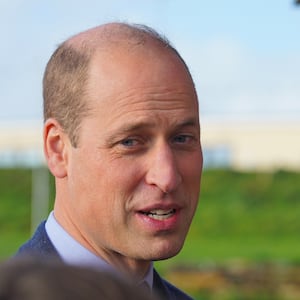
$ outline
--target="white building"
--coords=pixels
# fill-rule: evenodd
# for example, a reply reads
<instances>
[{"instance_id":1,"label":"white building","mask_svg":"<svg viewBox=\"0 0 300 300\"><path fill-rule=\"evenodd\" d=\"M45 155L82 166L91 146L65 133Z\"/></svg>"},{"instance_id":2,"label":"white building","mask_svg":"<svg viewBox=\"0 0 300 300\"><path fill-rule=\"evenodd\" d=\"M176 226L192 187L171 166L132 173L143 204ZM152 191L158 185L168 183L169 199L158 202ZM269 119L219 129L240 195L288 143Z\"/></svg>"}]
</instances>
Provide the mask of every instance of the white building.
<instances>
[{"instance_id":1,"label":"white building","mask_svg":"<svg viewBox=\"0 0 300 300\"><path fill-rule=\"evenodd\" d=\"M202 130L202 141L203 145L205 162L207 166L221 165L243 170L274 170L279 169L296 170L300 171L300 121L295 120L285 121L268 120L264 121L260 120L221 120L203 119L201 124Z\"/></svg>"},{"instance_id":2,"label":"white building","mask_svg":"<svg viewBox=\"0 0 300 300\"><path fill-rule=\"evenodd\" d=\"M42 122L37 122L27 121L22 123L18 121L19 122L12 122L0 123L0 167L28 166L38 166L44 164L45 162L43 154L42 135Z\"/></svg>"}]
</instances>

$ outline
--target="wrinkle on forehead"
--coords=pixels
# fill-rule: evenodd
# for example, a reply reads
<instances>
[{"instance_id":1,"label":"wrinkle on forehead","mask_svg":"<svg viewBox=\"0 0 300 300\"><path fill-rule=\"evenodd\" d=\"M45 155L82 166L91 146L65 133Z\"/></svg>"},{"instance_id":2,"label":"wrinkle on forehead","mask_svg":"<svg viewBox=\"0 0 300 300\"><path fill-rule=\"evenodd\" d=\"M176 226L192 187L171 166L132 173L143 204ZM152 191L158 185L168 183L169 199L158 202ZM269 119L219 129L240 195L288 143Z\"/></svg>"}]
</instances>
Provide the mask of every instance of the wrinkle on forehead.
<instances>
[{"instance_id":1,"label":"wrinkle on forehead","mask_svg":"<svg viewBox=\"0 0 300 300\"><path fill-rule=\"evenodd\" d=\"M189 86L182 84L182 88L177 90L167 87L159 85L155 86L141 86L134 88L128 88L127 90L121 91L119 89L114 92L113 90L104 91L101 94L101 102L109 102L114 100L114 102L118 102L120 107L130 105L135 105L152 106L156 103L161 106L166 106L170 105L170 102L174 102L178 101L184 106L193 104L198 102L196 93L194 89L189 89L189 92L187 91Z\"/></svg>"},{"instance_id":2,"label":"wrinkle on forehead","mask_svg":"<svg viewBox=\"0 0 300 300\"><path fill-rule=\"evenodd\" d=\"M94 112L94 117L99 119L100 116L104 128L124 125L128 122L136 122L150 124L165 124L171 121L176 123L187 119L193 119L198 120L198 110L197 101L194 99L182 99L180 96L176 97L173 93L174 98L170 99L150 99L144 100L143 98L133 99L123 98L118 101L112 101L109 106L106 101L105 110L103 106L99 106Z\"/></svg>"},{"instance_id":3,"label":"wrinkle on forehead","mask_svg":"<svg viewBox=\"0 0 300 300\"><path fill-rule=\"evenodd\" d=\"M196 91L189 77L184 75L174 78L168 74L179 73L184 74L184 69L177 68L171 69L167 67L159 70L155 69L152 77L151 74L151 69L153 65L151 63L144 66L147 71L144 75L143 70L136 70L136 64L129 63L124 65L124 61L119 60L115 69L110 63L108 67L101 64L100 68L93 66L96 70L90 75L89 88L89 94L91 102L90 106L92 110L96 114L118 118L122 114L134 117L135 113L142 112L166 111L171 112L179 109L188 111L189 110L198 113L198 103ZM157 74L157 79L154 78Z\"/></svg>"},{"instance_id":4,"label":"wrinkle on forehead","mask_svg":"<svg viewBox=\"0 0 300 300\"><path fill-rule=\"evenodd\" d=\"M110 90L93 97L93 104L91 106L91 114L101 114L108 115L112 118L127 114L133 116L137 113L145 112L165 111L169 112L181 110L194 112L198 115L198 102L196 93L193 89L189 89L183 84L181 89L174 90L167 87L155 86L133 88L123 91L118 88L115 92Z\"/></svg>"}]
</instances>

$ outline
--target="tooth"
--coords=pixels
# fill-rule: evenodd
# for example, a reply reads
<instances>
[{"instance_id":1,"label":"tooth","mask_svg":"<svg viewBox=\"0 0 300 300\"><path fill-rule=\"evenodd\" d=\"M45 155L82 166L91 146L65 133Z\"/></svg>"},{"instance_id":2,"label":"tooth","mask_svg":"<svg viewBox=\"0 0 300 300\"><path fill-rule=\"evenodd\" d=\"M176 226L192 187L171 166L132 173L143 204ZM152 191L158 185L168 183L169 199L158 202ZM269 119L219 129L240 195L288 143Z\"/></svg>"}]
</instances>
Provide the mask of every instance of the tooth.
<instances>
[{"instance_id":1,"label":"tooth","mask_svg":"<svg viewBox=\"0 0 300 300\"><path fill-rule=\"evenodd\" d=\"M165 210L159 209L157 210L153 210L149 212L150 214L161 215L165 215L169 214L173 212L173 209L169 210Z\"/></svg>"},{"instance_id":2,"label":"tooth","mask_svg":"<svg viewBox=\"0 0 300 300\"><path fill-rule=\"evenodd\" d=\"M150 217L157 220L164 220L170 217L172 215L149 215L149 217Z\"/></svg>"},{"instance_id":3,"label":"tooth","mask_svg":"<svg viewBox=\"0 0 300 300\"><path fill-rule=\"evenodd\" d=\"M148 213L144 213L149 217L157 220L162 220L166 219L170 217L175 213L175 209L171 209L173 210L166 211L162 210L158 210L152 211Z\"/></svg>"}]
</instances>

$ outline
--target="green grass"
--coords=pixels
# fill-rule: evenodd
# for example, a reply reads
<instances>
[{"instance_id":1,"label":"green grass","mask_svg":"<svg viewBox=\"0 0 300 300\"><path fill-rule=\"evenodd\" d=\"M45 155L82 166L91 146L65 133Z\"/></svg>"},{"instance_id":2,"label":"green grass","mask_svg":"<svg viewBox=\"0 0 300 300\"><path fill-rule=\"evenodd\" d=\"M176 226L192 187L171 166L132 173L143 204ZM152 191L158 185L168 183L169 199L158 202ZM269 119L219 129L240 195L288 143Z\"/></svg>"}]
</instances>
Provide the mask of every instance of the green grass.
<instances>
[{"instance_id":1,"label":"green grass","mask_svg":"<svg viewBox=\"0 0 300 300\"><path fill-rule=\"evenodd\" d=\"M300 265L300 241L299 237L300 227L300 174L281 171L272 173L246 173L227 170L205 170L202 178L200 202L185 244L181 252L174 258L156 263L159 272L168 276L170 271L180 267L192 269L198 266L231 266L240 262L248 264L280 263ZM20 245L30 237L30 222L31 188L32 171L28 169L0 169L0 260L5 259L15 253ZM252 295L237 289L225 289L225 294L216 294L209 290L185 289L197 299L217 300L260 299L272 299L277 300L288 299L266 290L256 290L251 287ZM52 177L50 181L51 189L50 198L52 203L54 196L54 181ZM186 281L183 277L179 281L178 286Z\"/></svg>"},{"instance_id":2,"label":"green grass","mask_svg":"<svg viewBox=\"0 0 300 300\"><path fill-rule=\"evenodd\" d=\"M8 231L6 232L1 232L1 238L0 236L1 244L1 248L0 261L5 259L8 257L12 256L24 241L28 239L30 236L29 232L25 233L23 232Z\"/></svg>"},{"instance_id":3,"label":"green grass","mask_svg":"<svg viewBox=\"0 0 300 300\"><path fill-rule=\"evenodd\" d=\"M170 265L187 263L194 264L209 260L220 262L236 259L255 260L277 260L300 261L300 241L299 237L300 227L300 174L281 171L273 173L245 173L226 170L205 170L202 177L201 198L191 229L184 247L178 256L166 262L158 263L159 268ZM0 260L11 255L17 250L18 246L30 236L31 169L0 169ZM51 198L53 201L54 186L52 178L51 183Z\"/></svg>"}]
</instances>

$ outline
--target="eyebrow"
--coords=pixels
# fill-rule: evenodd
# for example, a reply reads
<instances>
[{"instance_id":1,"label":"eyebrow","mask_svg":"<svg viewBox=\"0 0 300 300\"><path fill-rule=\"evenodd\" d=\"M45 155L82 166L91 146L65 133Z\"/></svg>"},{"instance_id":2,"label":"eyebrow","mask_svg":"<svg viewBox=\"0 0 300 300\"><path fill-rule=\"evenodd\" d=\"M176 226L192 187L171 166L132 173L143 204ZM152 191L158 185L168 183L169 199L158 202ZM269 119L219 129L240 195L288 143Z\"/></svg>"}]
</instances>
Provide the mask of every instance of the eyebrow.
<instances>
[{"instance_id":1,"label":"eyebrow","mask_svg":"<svg viewBox=\"0 0 300 300\"><path fill-rule=\"evenodd\" d=\"M180 123L175 126L176 129L187 127L192 127L199 126L199 119L194 117L183 121L183 122Z\"/></svg>"},{"instance_id":2,"label":"eyebrow","mask_svg":"<svg viewBox=\"0 0 300 300\"><path fill-rule=\"evenodd\" d=\"M129 133L135 131L137 131L148 128L154 128L155 126L155 124L150 122L145 122L141 121L143 122L131 123L129 123L122 126L121 130L117 130L117 132L125 133Z\"/></svg>"},{"instance_id":3,"label":"eyebrow","mask_svg":"<svg viewBox=\"0 0 300 300\"><path fill-rule=\"evenodd\" d=\"M118 142L118 139L123 138L124 135L129 134L147 129L150 129L156 127L155 123L150 122L146 121L142 121L138 122L129 122L125 124L120 128L113 129L112 131L108 132L107 133L105 137L105 142L108 146L112 147L117 140ZM195 117L191 117L186 119L181 122L180 122L173 127L171 131L176 131L182 129L180 128L192 127L196 127L200 128L199 121L199 119Z\"/></svg>"}]
</instances>

